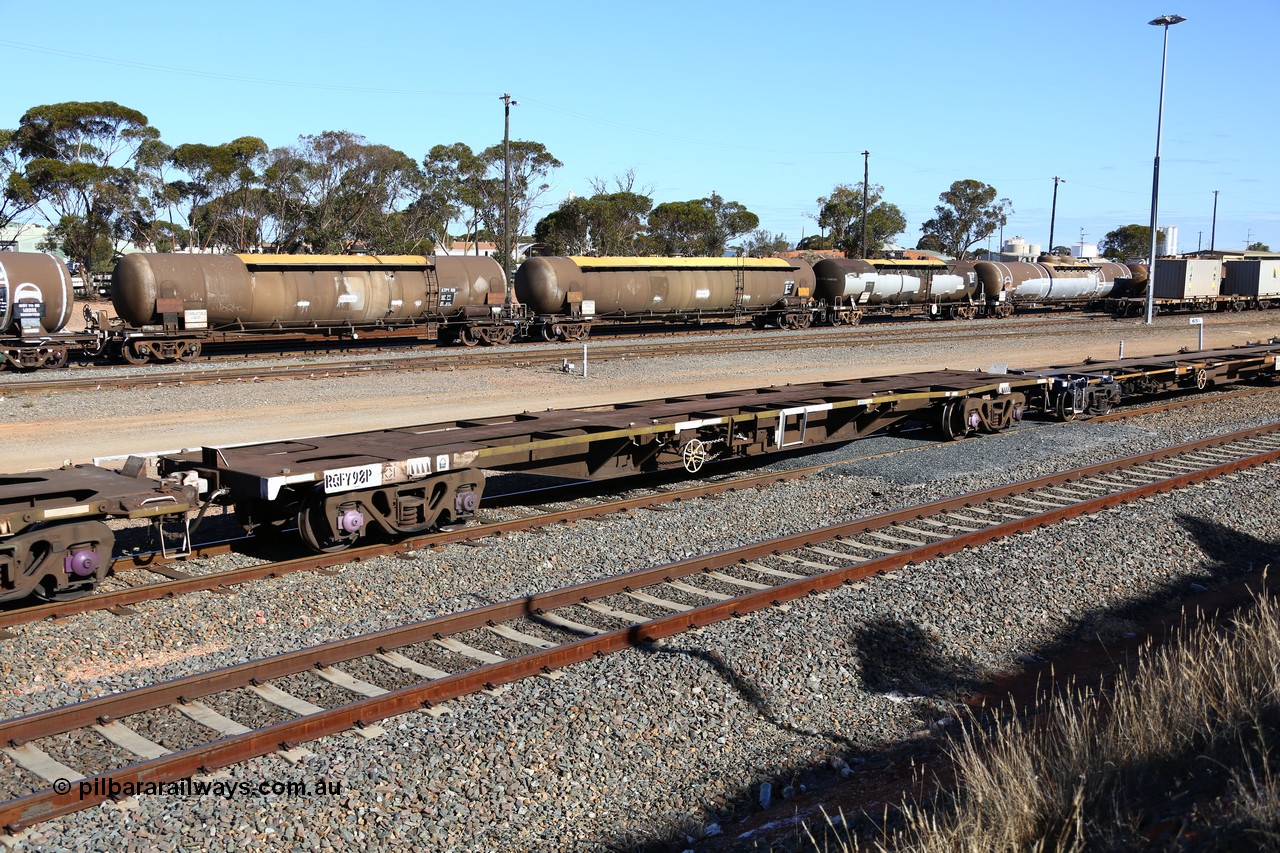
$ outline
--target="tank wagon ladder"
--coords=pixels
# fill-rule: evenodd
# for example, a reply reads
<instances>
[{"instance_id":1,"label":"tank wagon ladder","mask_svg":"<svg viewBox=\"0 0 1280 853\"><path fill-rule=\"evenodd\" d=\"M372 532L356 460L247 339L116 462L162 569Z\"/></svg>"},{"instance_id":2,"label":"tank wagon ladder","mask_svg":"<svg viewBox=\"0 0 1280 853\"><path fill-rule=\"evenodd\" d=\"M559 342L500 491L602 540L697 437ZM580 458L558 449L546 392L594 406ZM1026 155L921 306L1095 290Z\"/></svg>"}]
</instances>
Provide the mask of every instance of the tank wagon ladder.
<instances>
[{"instance_id":1,"label":"tank wagon ladder","mask_svg":"<svg viewBox=\"0 0 1280 853\"><path fill-rule=\"evenodd\" d=\"M735 293L733 307L735 322L741 322L745 315L744 301L746 270L742 258L738 258L739 262L734 269Z\"/></svg>"}]
</instances>

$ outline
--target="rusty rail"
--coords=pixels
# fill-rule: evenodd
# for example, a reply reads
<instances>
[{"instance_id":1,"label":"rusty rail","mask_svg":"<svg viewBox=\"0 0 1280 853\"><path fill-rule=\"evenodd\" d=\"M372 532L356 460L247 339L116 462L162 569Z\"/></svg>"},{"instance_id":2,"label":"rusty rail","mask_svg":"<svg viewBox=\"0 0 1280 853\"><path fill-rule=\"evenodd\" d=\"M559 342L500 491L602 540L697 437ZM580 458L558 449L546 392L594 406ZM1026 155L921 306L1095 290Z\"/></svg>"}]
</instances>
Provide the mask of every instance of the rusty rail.
<instances>
[{"instance_id":1,"label":"rusty rail","mask_svg":"<svg viewBox=\"0 0 1280 853\"><path fill-rule=\"evenodd\" d=\"M1280 424L1263 427L1025 481L738 548L415 623L1 722L0 741L12 746L228 690L525 617L536 620L557 609L756 560L937 515L967 510L1020 495L1082 483L1088 479L1229 445L1267 439L1267 450L1250 449L1242 456L1041 512L1036 512L895 553L856 562L666 616L575 639L561 645L417 684L95 776L92 792L82 798L75 786L46 789L0 805L0 824L11 831L102 802L113 784L129 786L184 778L454 698L707 625L1014 534L1133 501L1252 466L1280 460L1275 440ZM1135 477L1150 480L1150 470Z\"/></svg>"},{"instance_id":2,"label":"rusty rail","mask_svg":"<svg viewBox=\"0 0 1280 853\"><path fill-rule=\"evenodd\" d=\"M247 384L276 379L321 379L415 370L450 370L470 368L555 365L581 354L581 344L555 344L526 348L518 346L480 352L464 349L393 358L385 357L371 361L368 357L311 364L228 368L202 367L183 370L141 370L129 375L0 381L0 391L9 396L29 395L70 391L159 386L221 384ZM593 342L592 359L599 361L679 355L698 355L763 351L800 346L811 347L870 346L909 338L913 343L991 336L990 328L961 330L945 335L920 335L917 329L871 329L859 327L792 333L780 331L762 336L744 333L706 341L632 343L601 339ZM1019 320L1015 331L1024 331L1027 326L1080 322L1088 318L1052 318ZM119 369L121 365L80 368L95 373L103 369Z\"/></svg>"}]
</instances>

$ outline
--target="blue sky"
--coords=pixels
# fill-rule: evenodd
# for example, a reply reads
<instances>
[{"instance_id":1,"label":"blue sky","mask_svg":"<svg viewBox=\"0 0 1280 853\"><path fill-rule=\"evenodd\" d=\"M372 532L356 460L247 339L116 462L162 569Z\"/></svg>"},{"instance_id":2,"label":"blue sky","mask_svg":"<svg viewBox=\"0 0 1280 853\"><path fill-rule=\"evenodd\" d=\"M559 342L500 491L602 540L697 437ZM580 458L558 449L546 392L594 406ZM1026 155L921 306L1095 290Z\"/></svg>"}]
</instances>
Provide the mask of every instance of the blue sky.
<instances>
[{"instance_id":1,"label":"blue sky","mask_svg":"<svg viewBox=\"0 0 1280 853\"><path fill-rule=\"evenodd\" d=\"M1055 242L1096 241L1117 225L1148 222L1163 37L1151 18L1177 12L1189 20L1171 28L1161 171L1160 223L1178 225L1181 251L1209 245L1214 190L1219 190L1216 247L1243 248L1247 237L1280 249L1280 175L1276 170L1278 0L1182 0L1161 4L1084 0L1073 4L1017 2L678 2L408 3L373 0L363 3L72 3L57 4L5 3L0 53L12 73L0 96L0 126L13 127L30 106L70 100L112 100L141 111L172 145L258 135L275 147L324 130L348 130L421 159L431 145L464 141L477 150L502 139L502 92L513 94L512 137L540 141L566 165L554 174L547 212L570 192L587 193L591 177L610 178L631 169L657 202L700 198L714 190L758 213L762 227L796 240L816 231L817 199L838 184L862 179L862 150L870 150L871 177L909 220L901 242L913 246L941 191L956 179L974 178L994 185L1016 210L1003 232L1047 244L1054 175L1060 176Z\"/></svg>"}]
</instances>

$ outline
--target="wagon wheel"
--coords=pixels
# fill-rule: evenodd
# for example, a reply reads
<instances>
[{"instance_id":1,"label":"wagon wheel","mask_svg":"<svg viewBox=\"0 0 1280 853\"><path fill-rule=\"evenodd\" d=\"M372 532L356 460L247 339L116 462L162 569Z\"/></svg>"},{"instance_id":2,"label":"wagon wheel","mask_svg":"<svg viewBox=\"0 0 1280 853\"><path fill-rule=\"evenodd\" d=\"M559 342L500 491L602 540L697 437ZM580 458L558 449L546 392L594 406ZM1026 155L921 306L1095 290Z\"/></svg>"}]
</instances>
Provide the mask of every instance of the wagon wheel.
<instances>
[{"instance_id":1,"label":"wagon wheel","mask_svg":"<svg viewBox=\"0 0 1280 853\"><path fill-rule=\"evenodd\" d=\"M324 497L322 493L316 493L306 500L299 511L297 521L299 533L306 544L316 552L325 553L336 553L347 549L358 540L359 533L342 534L334 535L330 528L324 505Z\"/></svg>"},{"instance_id":2,"label":"wagon wheel","mask_svg":"<svg viewBox=\"0 0 1280 853\"><path fill-rule=\"evenodd\" d=\"M1061 393L1058 397L1055 406L1055 413L1058 419L1065 422L1075 420L1079 413L1074 409L1074 395L1070 395L1066 393Z\"/></svg>"},{"instance_id":3,"label":"wagon wheel","mask_svg":"<svg viewBox=\"0 0 1280 853\"><path fill-rule=\"evenodd\" d=\"M956 440L966 436L968 431L965 419L964 406L958 401L953 400L945 405L942 411L940 422L941 429L945 437L950 440Z\"/></svg>"},{"instance_id":4,"label":"wagon wheel","mask_svg":"<svg viewBox=\"0 0 1280 853\"><path fill-rule=\"evenodd\" d=\"M46 365L51 368L63 368L67 366L69 358L69 353L67 349L63 348L58 348L51 352Z\"/></svg>"},{"instance_id":5,"label":"wagon wheel","mask_svg":"<svg viewBox=\"0 0 1280 853\"><path fill-rule=\"evenodd\" d=\"M470 327L464 327L458 331L458 339L465 347L474 347L480 342L476 335L474 330Z\"/></svg>"},{"instance_id":6,"label":"wagon wheel","mask_svg":"<svg viewBox=\"0 0 1280 853\"><path fill-rule=\"evenodd\" d=\"M131 341L121 345L121 357L127 362L134 365L142 365L147 363L150 359L150 354L149 350L143 348L147 345L140 342Z\"/></svg>"},{"instance_id":7,"label":"wagon wheel","mask_svg":"<svg viewBox=\"0 0 1280 853\"><path fill-rule=\"evenodd\" d=\"M538 329L538 335L544 342L551 342L555 341L557 336L554 327L550 324L542 324Z\"/></svg>"},{"instance_id":8,"label":"wagon wheel","mask_svg":"<svg viewBox=\"0 0 1280 853\"><path fill-rule=\"evenodd\" d=\"M1203 368L1195 370L1195 382L1198 390L1204 390L1209 385L1207 371Z\"/></svg>"},{"instance_id":9,"label":"wagon wheel","mask_svg":"<svg viewBox=\"0 0 1280 853\"><path fill-rule=\"evenodd\" d=\"M202 344L198 341L192 341L187 344L177 357L177 361L184 363L188 363L193 361L200 356L202 349Z\"/></svg>"}]
</instances>

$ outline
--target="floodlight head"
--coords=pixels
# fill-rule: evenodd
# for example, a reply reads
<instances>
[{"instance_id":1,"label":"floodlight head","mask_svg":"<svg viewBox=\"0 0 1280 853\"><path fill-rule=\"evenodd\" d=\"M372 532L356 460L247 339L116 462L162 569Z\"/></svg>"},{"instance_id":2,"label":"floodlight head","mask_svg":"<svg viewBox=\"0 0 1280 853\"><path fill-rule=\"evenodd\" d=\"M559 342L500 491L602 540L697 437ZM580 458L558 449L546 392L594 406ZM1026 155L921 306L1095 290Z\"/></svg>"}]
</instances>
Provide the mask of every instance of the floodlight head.
<instances>
[{"instance_id":1,"label":"floodlight head","mask_svg":"<svg viewBox=\"0 0 1280 853\"><path fill-rule=\"evenodd\" d=\"M1150 25L1157 26L1169 26L1177 24L1187 20L1185 17L1175 14L1166 14L1149 22Z\"/></svg>"}]
</instances>

